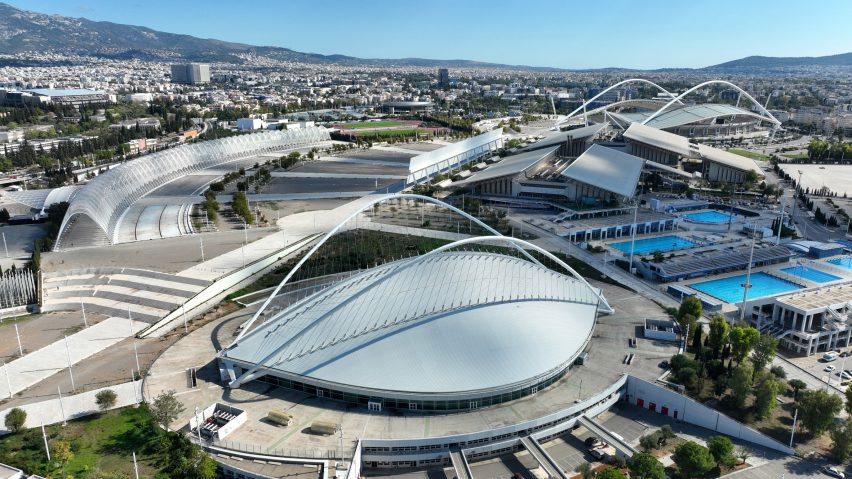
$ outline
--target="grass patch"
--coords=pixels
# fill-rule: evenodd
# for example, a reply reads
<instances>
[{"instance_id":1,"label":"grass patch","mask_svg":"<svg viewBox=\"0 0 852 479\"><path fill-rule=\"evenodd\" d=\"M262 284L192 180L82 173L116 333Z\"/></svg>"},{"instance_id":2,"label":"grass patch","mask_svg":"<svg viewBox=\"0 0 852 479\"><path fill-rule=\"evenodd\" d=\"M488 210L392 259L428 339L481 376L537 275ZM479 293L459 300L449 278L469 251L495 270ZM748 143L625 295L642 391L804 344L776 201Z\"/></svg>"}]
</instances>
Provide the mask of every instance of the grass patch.
<instances>
[{"instance_id":1,"label":"grass patch","mask_svg":"<svg viewBox=\"0 0 852 479\"><path fill-rule=\"evenodd\" d=\"M363 122L340 124L341 128L350 129L380 128L402 126L407 125L407 123L399 121L378 121L374 122Z\"/></svg>"},{"instance_id":2,"label":"grass patch","mask_svg":"<svg viewBox=\"0 0 852 479\"><path fill-rule=\"evenodd\" d=\"M359 138L382 137L380 138L389 137L404 136L427 135L431 135L433 134L432 130L419 128L413 128L409 129L402 129L382 130L362 132L355 133Z\"/></svg>"},{"instance_id":3,"label":"grass patch","mask_svg":"<svg viewBox=\"0 0 852 479\"><path fill-rule=\"evenodd\" d=\"M74 456L65 466L65 475L77 478L94 477L97 472L111 472L133 477L132 453L136 452L140 476L153 477L158 471L158 457L150 452L149 441L152 436L150 423L151 417L146 407L130 407L103 414L95 415L69 422L67 426L55 425L44 427L50 441L59 440L69 442ZM62 469L54 469L47 463L41 433L37 427L0 438L0 462L19 468L28 473L36 473L40 475L58 477Z\"/></svg>"},{"instance_id":4,"label":"grass patch","mask_svg":"<svg viewBox=\"0 0 852 479\"><path fill-rule=\"evenodd\" d=\"M756 160L769 160L770 157L767 155L742 149L728 149L727 152L736 154L750 158Z\"/></svg>"},{"instance_id":5,"label":"grass patch","mask_svg":"<svg viewBox=\"0 0 852 479\"><path fill-rule=\"evenodd\" d=\"M25 314L25 315L13 317L5 318L0 320L0 327L6 325L21 324L28 321L35 319L42 315L36 314Z\"/></svg>"}]
</instances>

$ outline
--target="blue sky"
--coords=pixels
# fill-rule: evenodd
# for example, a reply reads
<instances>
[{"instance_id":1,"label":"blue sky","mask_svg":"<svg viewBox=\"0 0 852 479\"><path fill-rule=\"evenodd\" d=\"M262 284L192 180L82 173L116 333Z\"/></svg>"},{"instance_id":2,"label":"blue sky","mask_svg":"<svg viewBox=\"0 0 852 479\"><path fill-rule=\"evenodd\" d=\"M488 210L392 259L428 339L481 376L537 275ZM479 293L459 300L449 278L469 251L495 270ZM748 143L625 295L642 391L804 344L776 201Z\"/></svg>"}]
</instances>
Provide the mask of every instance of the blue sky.
<instances>
[{"instance_id":1,"label":"blue sky","mask_svg":"<svg viewBox=\"0 0 852 479\"><path fill-rule=\"evenodd\" d=\"M467 59L499 63L572 68L628 67L633 68L702 67L751 55L786 56L819 56L852 51L852 29L847 24L852 15L852 2L845 0L677 0L605 0L580 2L572 0L365 0L357 1L209 0L185 1L83 0L6 0L18 8L40 12L146 26L157 30L252 44L281 46L299 51L376 58L419 57L437 59Z\"/></svg>"}]
</instances>

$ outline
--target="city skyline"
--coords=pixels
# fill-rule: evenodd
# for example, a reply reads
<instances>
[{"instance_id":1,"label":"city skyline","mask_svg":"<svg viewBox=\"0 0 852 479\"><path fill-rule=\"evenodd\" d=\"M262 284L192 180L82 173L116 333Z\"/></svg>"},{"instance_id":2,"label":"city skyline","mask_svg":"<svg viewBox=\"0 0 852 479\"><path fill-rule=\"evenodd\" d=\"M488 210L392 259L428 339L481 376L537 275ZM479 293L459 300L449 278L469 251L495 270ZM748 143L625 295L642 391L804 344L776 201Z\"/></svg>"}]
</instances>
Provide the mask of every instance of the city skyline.
<instances>
[{"instance_id":1,"label":"city skyline","mask_svg":"<svg viewBox=\"0 0 852 479\"><path fill-rule=\"evenodd\" d=\"M506 16L509 5L503 2L491 3L487 9L475 4L434 4L428 9L416 10L390 2L377 2L366 8L351 12L337 2L326 3L321 10L307 4L267 4L263 15L256 9L235 9L223 2L210 2L190 17L165 14L173 6L160 1L137 4L116 4L98 0L81 3L67 3L50 0L12 1L14 7L38 12L142 26L157 30L261 46L278 46L301 52L344 55L363 58L423 58L441 60L460 59L514 65L571 69L621 68L644 69L675 68L701 68L753 55L787 57L844 54L843 46L852 44L852 33L843 28L844 19L852 15L852 5L818 2L817 7L799 11L793 2L775 2L771 8L728 1L714 3L711 14L707 5L658 1L637 8L628 1L613 1L591 6L542 1ZM567 19L565 24L544 28L537 22L555 18ZM807 31L807 41L792 33L817 22L821 26ZM707 48L707 38L713 38L713 48ZM835 14L823 15L829 7ZM411 21L422 25L412 29Z\"/></svg>"}]
</instances>

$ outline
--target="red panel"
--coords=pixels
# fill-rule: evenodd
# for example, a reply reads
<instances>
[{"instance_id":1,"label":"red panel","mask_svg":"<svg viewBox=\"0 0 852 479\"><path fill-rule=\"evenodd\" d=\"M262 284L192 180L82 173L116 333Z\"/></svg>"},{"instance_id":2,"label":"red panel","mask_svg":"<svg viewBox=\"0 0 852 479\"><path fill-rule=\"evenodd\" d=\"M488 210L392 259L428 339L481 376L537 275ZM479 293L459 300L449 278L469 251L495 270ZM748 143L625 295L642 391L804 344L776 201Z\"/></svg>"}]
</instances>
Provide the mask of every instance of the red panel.
<instances>
[{"instance_id":1,"label":"red panel","mask_svg":"<svg viewBox=\"0 0 852 479\"><path fill-rule=\"evenodd\" d=\"M668 415L669 411L668 412L668 407L664 406L660 408L662 409L661 410L660 413L664 415Z\"/></svg>"},{"instance_id":2,"label":"red panel","mask_svg":"<svg viewBox=\"0 0 852 479\"><path fill-rule=\"evenodd\" d=\"M640 398L641 399L637 399L637 403L636 403L639 408L644 407L644 400Z\"/></svg>"},{"instance_id":3,"label":"red panel","mask_svg":"<svg viewBox=\"0 0 852 479\"><path fill-rule=\"evenodd\" d=\"M650 403L649 404L649 410L656 412L656 404L652 402Z\"/></svg>"}]
</instances>

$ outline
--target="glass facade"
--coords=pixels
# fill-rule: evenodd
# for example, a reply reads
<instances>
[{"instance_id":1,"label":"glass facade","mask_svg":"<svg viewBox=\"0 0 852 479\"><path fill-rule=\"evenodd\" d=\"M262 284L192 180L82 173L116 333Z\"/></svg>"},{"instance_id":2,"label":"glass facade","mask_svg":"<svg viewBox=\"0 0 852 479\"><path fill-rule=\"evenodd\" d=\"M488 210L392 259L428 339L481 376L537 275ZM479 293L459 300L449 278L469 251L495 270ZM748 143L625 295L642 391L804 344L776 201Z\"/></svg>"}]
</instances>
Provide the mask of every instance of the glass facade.
<instances>
[{"instance_id":1,"label":"glass facade","mask_svg":"<svg viewBox=\"0 0 852 479\"><path fill-rule=\"evenodd\" d=\"M515 390L489 396L456 400L438 400L385 397L372 395L368 396L319 387L313 385L271 375L263 375L258 380L272 385L306 393L313 396L327 398L367 407L369 402L381 402L383 409L390 409L428 411L443 411L466 410L496 405L525 397L540 391L561 379L571 366L538 383Z\"/></svg>"}]
</instances>

